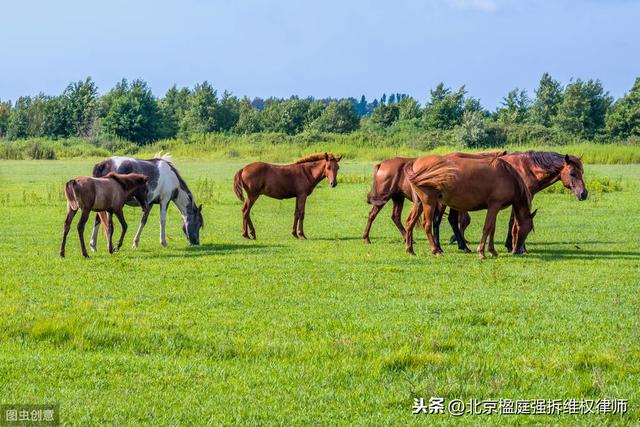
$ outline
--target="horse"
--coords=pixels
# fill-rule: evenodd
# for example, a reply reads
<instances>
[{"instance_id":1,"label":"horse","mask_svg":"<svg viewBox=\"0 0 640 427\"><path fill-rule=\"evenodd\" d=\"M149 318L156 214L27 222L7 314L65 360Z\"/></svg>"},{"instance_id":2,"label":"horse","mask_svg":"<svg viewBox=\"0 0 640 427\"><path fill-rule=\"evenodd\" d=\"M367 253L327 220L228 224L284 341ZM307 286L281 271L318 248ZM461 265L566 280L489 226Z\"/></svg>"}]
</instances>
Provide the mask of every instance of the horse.
<instances>
[{"instance_id":1,"label":"horse","mask_svg":"<svg viewBox=\"0 0 640 427\"><path fill-rule=\"evenodd\" d=\"M173 201L178 208L183 219L182 229L190 245L199 245L199 231L204 225L202 214L202 205L196 206L193 195L173 164L171 156L167 154L161 156L159 152L152 160L142 160L129 157L112 157L96 164L93 170L93 177L103 176L111 172L124 173L141 173L149 178L146 189L133 193L127 204L133 206L140 206L143 212L139 226L133 241L133 247L137 249L142 230L145 225L153 204L160 204L160 242L162 246L167 247L165 229L168 204ZM95 252L98 231L98 227L101 221L108 222L108 214L98 213L95 219L90 245Z\"/></svg>"},{"instance_id":2,"label":"horse","mask_svg":"<svg viewBox=\"0 0 640 427\"><path fill-rule=\"evenodd\" d=\"M587 199L588 193L583 177L584 169L580 158L569 154L562 155L556 152L534 151L508 153L501 158L515 168L523 179L532 196L559 181L576 196L577 200L582 201ZM448 218L455 235L450 238L450 243L458 242L459 247L464 250L466 246L464 238L464 231L470 222L470 217L467 212L457 212L451 209ZM513 247L512 240L512 230L514 222L514 215L512 211L510 218L508 231L504 246L511 251ZM435 228L439 226L439 222L434 224ZM459 221L455 220L458 214ZM460 241L456 235L460 235Z\"/></svg>"},{"instance_id":3,"label":"horse","mask_svg":"<svg viewBox=\"0 0 640 427\"><path fill-rule=\"evenodd\" d=\"M373 187L367 197L367 203L372 205L364 232L363 237L364 243L369 244L370 240L369 235L372 224L379 212L389 200L393 200L392 220L400 232L404 241L406 233L402 223L402 212L405 199L413 200L411 186L404 172L405 168L412 165L416 158L396 157L384 161L374 166L373 183ZM481 153L466 154L462 153L454 153L454 155L460 155L471 156L481 158L493 158L498 152L485 152ZM459 216L459 224L457 224L459 229L465 229L468 224L464 222L470 220L470 216Z\"/></svg>"},{"instance_id":4,"label":"horse","mask_svg":"<svg viewBox=\"0 0 640 427\"><path fill-rule=\"evenodd\" d=\"M336 187L340 160L343 156L337 157L331 153L317 153L301 158L292 164L284 165L277 165L261 162L254 162L238 170L234 177L234 192L240 201L244 202L242 209L243 222L242 227L242 237L256 240L256 233L250 215L251 209L259 196L263 194L271 198L280 199L296 198L296 204L294 212L294 220L291 235L295 238L306 239L303 226L306 199L323 179L327 178L331 187ZM247 194L247 199L244 198L243 189Z\"/></svg>"},{"instance_id":5,"label":"horse","mask_svg":"<svg viewBox=\"0 0 640 427\"><path fill-rule=\"evenodd\" d=\"M414 206L407 221L406 251L414 256L412 230L420 214L421 206L424 211L424 225L433 253L439 256L442 252L433 237L432 224L434 211L442 204L459 211L471 211L487 209L481 242L477 250L480 259L485 259L484 247L488 236L489 240L488 250L494 257L498 255L494 247L495 222L498 211L512 204L517 221L513 231L515 244L513 254L522 254L525 238L533 228L533 218L537 211L531 212L531 195L525 183L516 170L498 155L493 158L476 158L464 156L429 156L418 158L406 172L414 194Z\"/></svg>"},{"instance_id":6,"label":"horse","mask_svg":"<svg viewBox=\"0 0 640 427\"><path fill-rule=\"evenodd\" d=\"M84 228L91 211L106 212L116 215L122 227L120 238L118 244L118 250L122 245L127 226L122 209L125 203L132 194L137 191L145 191L148 178L141 174L118 174L112 172L101 178L81 176L71 180L65 184L64 191L67 202L67 215L63 227L63 236L59 254L64 258L67 235L72 221L79 208L83 211L77 227L83 257L88 257L84 239ZM112 241L113 229L112 215L106 225L109 254L114 252Z\"/></svg>"}]
</instances>

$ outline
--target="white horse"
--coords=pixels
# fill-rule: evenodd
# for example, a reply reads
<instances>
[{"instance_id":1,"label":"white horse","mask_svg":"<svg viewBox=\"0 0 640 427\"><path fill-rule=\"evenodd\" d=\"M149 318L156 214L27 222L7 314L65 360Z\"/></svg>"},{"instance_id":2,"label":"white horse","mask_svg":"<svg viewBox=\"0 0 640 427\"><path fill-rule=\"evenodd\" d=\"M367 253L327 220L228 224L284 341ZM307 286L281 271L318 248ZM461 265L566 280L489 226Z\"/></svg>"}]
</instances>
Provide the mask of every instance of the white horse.
<instances>
[{"instance_id":1,"label":"white horse","mask_svg":"<svg viewBox=\"0 0 640 427\"><path fill-rule=\"evenodd\" d=\"M149 178L146 186L133 194L127 204L133 206L141 206L143 213L139 227L134 237L133 248L138 247L141 232L144 227L153 204L160 204L160 242L163 246L167 246L165 231L167 209L170 201L173 201L178 208L183 218L183 231L189 243L195 245L199 245L199 230L203 226L202 205L196 206L193 195L173 164L169 154L162 155L158 153L152 160L142 160L129 157L112 157L96 164L93 170L93 177L100 177L112 172L123 174L132 173L141 173ZM99 225L101 220L108 224L109 214L105 212L96 215L90 245L95 252Z\"/></svg>"}]
</instances>

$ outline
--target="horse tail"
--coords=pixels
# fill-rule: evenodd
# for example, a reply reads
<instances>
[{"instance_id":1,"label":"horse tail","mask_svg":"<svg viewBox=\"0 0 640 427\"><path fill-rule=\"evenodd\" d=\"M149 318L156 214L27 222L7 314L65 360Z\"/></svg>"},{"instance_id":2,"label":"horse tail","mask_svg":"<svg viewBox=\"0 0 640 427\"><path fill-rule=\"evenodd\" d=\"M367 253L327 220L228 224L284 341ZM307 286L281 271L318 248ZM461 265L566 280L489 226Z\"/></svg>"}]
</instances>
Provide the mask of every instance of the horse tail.
<instances>
[{"instance_id":1,"label":"horse tail","mask_svg":"<svg viewBox=\"0 0 640 427\"><path fill-rule=\"evenodd\" d=\"M77 181L73 180L69 180L65 185L64 191L68 206L74 211L79 209L78 201L75 192L74 187Z\"/></svg>"},{"instance_id":2,"label":"horse tail","mask_svg":"<svg viewBox=\"0 0 640 427\"><path fill-rule=\"evenodd\" d=\"M457 168L444 158L440 157L429 163L415 173L413 170L413 165L409 165L405 166L405 173L412 185L418 187L430 187L440 191L442 191L448 188L456 177Z\"/></svg>"},{"instance_id":3,"label":"horse tail","mask_svg":"<svg viewBox=\"0 0 640 427\"><path fill-rule=\"evenodd\" d=\"M107 233L107 225L108 221L107 212L105 211L101 211L97 213L100 219L101 223L101 227L106 236Z\"/></svg>"},{"instance_id":4,"label":"horse tail","mask_svg":"<svg viewBox=\"0 0 640 427\"><path fill-rule=\"evenodd\" d=\"M381 164L379 163L374 166L373 179L373 186L371 190L367 196L367 203L376 206L383 206L386 202L385 196L378 193L376 177Z\"/></svg>"},{"instance_id":5,"label":"horse tail","mask_svg":"<svg viewBox=\"0 0 640 427\"><path fill-rule=\"evenodd\" d=\"M235 174L234 179L234 192L240 201L244 201L243 188L244 183L242 179L242 175L243 169L241 169Z\"/></svg>"}]
</instances>

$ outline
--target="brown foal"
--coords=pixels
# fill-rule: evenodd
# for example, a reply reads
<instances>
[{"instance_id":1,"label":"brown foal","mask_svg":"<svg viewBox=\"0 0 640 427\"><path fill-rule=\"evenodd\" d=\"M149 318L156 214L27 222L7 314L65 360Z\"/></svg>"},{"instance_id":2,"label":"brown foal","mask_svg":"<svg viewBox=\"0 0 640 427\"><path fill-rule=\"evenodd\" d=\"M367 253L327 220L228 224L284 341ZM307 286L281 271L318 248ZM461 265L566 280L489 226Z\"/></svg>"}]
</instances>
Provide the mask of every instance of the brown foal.
<instances>
[{"instance_id":1,"label":"brown foal","mask_svg":"<svg viewBox=\"0 0 640 427\"><path fill-rule=\"evenodd\" d=\"M67 202L67 215L63 227L63 236L60 248L60 256L65 257L65 248L67 235L72 221L78 209L83 210L77 227L83 257L88 257L84 239L84 228L91 211L100 212L107 212L116 215L122 227L122 231L118 244L118 250L122 245L127 226L122 209L129 197L138 189L145 188L148 178L144 175L135 173L127 174L117 174L112 172L101 178L81 176L67 182L64 189ZM109 215L109 220L106 226L110 254L114 251L112 242L113 228L113 215Z\"/></svg>"},{"instance_id":2,"label":"brown foal","mask_svg":"<svg viewBox=\"0 0 640 427\"><path fill-rule=\"evenodd\" d=\"M256 239L256 233L250 216L251 208L261 194L277 199L297 198L294 213L294 221L291 233L294 238L306 239L303 225L304 221L306 200L313 190L324 178L328 179L331 187L335 187L337 183L338 163L343 156L337 157L330 153L317 153L303 158L290 165L276 165L260 162L251 163L238 171L234 178L234 191L237 197L244 202L242 209L243 222L242 229L242 236L249 239ZM243 194L243 189L247 194L246 201Z\"/></svg>"}]
</instances>

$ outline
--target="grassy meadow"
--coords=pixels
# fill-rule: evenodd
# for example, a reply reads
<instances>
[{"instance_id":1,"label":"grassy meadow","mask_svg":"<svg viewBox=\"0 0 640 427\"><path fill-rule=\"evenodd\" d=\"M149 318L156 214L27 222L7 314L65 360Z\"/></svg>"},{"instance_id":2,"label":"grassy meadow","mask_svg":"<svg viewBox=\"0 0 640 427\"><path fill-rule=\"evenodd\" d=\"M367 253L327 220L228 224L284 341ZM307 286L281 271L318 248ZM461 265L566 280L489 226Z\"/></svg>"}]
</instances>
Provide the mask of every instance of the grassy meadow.
<instances>
[{"instance_id":1,"label":"grassy meadow","mask_svg":"<svg viewBox=\"0 0 640 427\"><path fill-rule=\"evenodd\" d=\"M199 247L188 247L176 206L170 206L167 228L169 248L159 246L158 206L154 207L137 250L130 248L141 211L128 207L125 213L130 227L122 251L109 256L103 234L96 253L86 260L81 257L74 220L64 260L57 256L65 210L62 187L70 177L89 174L96 160L0 161L0 398L2 402L60 403L62 423L76 425L198 425L202 424L371 425L639 425L640 417L640 165L586 165L586 178L595 186L586 202L556 189L536 195L535 232L527 239L528 255L514 258L501 245L499 258L480 261L476 254L465 255L448 245L441 259L431 255L423 232L417 232L416 257L408 256L386 206L372 227L372 245L364 245L361 236L370 206L365 203L373 162L343 161L336 189L323 182L307 201L304 242L290 237L294 202L260 198L252 211L258 241L242 240L240 206L232 191L232 176L245 160L185 160L176 155L176 165L204 208L205 225ZM482 416L412 415L415 397L455 399L629 399L627 415ZM484 212L474 213L466 236L477 246ZM508 212L500 213L496 240L505 238ZM445 221L442 236L448 238L450 231Z\"/></svg>"}]
</instances>

